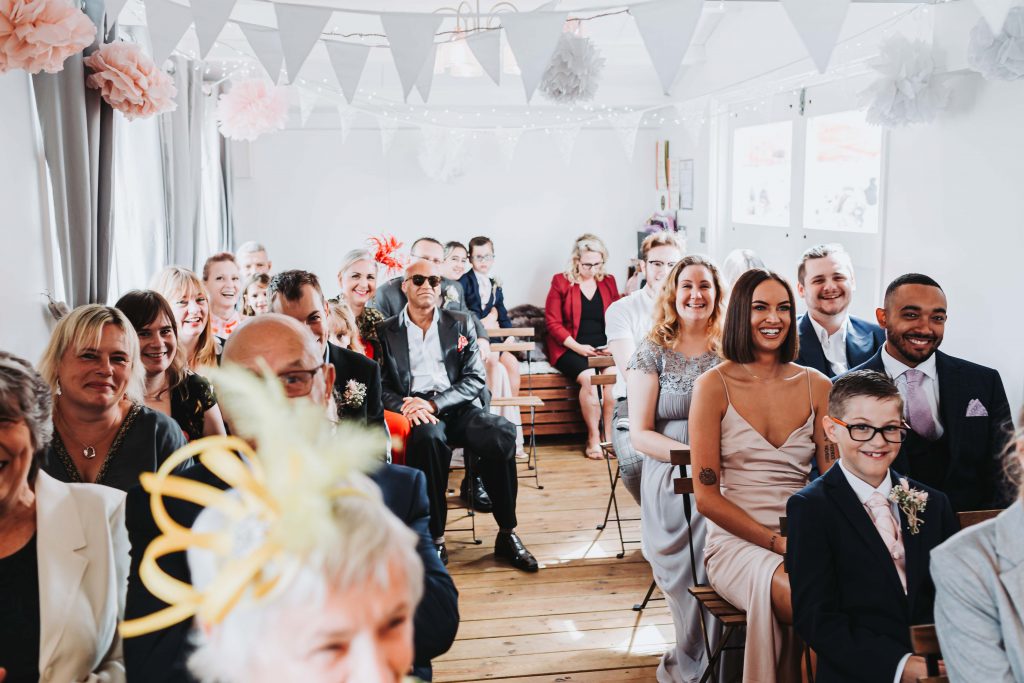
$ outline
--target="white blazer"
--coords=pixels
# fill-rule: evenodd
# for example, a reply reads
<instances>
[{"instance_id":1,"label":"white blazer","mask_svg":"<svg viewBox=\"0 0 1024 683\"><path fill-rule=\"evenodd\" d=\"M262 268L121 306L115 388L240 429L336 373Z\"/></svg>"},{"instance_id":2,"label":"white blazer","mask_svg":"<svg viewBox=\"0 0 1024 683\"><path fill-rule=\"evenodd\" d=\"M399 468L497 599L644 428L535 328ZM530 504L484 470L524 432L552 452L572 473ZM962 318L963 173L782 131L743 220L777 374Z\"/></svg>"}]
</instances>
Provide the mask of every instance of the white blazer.
<instances>
[{"instance_id":1,"label":"white blazer","mask_svg":"<svg viewBox=\"0 0 1024 683\"><path fill-rule=\"evenodd\" d=\"M40 610L40 681L62 683L86 681L92 683L122 682L126 680L121 641L117 629L124 612L129 560L129 543L124 520L125 493L103 485L62 483L39 470L35 482L37 526L36 536Z\"/></svg>"}]
</instances>

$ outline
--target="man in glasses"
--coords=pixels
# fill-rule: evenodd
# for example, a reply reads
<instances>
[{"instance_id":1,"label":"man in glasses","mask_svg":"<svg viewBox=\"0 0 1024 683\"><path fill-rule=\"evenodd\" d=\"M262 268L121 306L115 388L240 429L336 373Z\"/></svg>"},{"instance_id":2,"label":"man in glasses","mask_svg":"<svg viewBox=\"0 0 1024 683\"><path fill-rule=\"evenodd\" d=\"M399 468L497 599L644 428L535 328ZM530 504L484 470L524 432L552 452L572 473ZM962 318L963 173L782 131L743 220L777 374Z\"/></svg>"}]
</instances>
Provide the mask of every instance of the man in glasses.
<instances>
[{"instance_id":1,"label":"man in glasses","mask_svg":"<svg viewBox=\"0 0 1024 683\"><path fill-rule=\"evenodd\" d=\"M459 620L456 588L438 556L429 531L429 509L424 476L413 468L387 464L369 475L380 488L387 507L419 536L417 551L424 565L424 595L414 615L414 675L421 680L431 680L431 660L447 651L454 640ZM335 366L324 362L321 347L316 338L310 336L306 326L285 315L270 313L243 322L224 346L223 365L237 365L259 374L266 368L280 380L290 400L309 400L325 409L325 419L334 419L332 384ZM190 683L193 679L185 666L192 649L188 637L193 623L190 619L148 635L123 641L128 681ZM167 606L151 594L138 575L142 553L160 532L153 521L149 496L140 486L129 492L126 504L126 521L133 550L126 605L127 618L143 617ZM168 512L176 522L190 529L201 509L198 505L170 497L165 502ZM190 573L184 551L161 559L161 567L177 580L190 582ZM224 490L229 486L199 462L184 473L183 477ZM225 413L225 420L230 424L232 415Z\"/></svg>"},{"instance_id":2,"label":"man in glasses","mask_svg":"<svg viewBox=\"0 0 1024 683\"><path fill-rule=\"evenodd\" d=\"M304 270L290 270L279 273L272 278L269 288L270 310L290 317L305 325L316 341L320 350L320 364L329 363L334 369L334 387L339 418L354 419L386 429L383 414L380 373L378 364L360 354L337 346L329 341L328 311L326 301L316 275ZM304 371L307 376L312 377L317 367L295 368L291 391L301 391L305 384L299 382Z\"/></svg>"},{"instance_id":3,"label":"man in glasses","mask_svg":"<svg viewBox=\"0 0 1024 683\"><path fill-rule=\"evenodd\" d=\"M788 500L787 509L788 532L786 562L790 578L795 629L818 656L816 679L824 683L847 681L915 682L927 675L923 657L911 655L910 625L933 623L935 591L929 572L929 552L959 530L948 497L890 469L909 431L903 420L903 400L894 382L878 371L853 371L837 379L829 396L828 416L821 417L826 437L839 452L839 463Z\"/></svg>"},{"instance_id":4,"label":"man in glasses","mask_svg":"<svg viewBox=\"0 0 1024 683\"><path fill-rule=\"evenodd\" d=\"M384 352L383 387L384 405L390 410L403 413L413 424L406 450L407 463L425 472L431 511L431 531L439 555L447 561L444 533L447 514L447 484L453 446L472 444L473 464L489 493L499 531L495 544L495 556L524 571L537 571L538 563L516 534L516 503L518 483L515 464L515 429L510 422L484 409L485 374L477 346L475 326L466 315L437 308L442 282L437 264L422 259L406 267L401 288L408 302L399 314L380 323L376 329Z\"/></svg>"},{"instance_id":5,"label":"man in glasses","mask_svg":"<svg viewBox=\"0 0 1024 683\"><path fill-rule=\"evenodd\" d=\"M675 233L663 231L647 236L641 244L640 272L646 283L642 288L612 303L605 312L605 330L609 349L614 357L617 373L617 380L612 392L615 400L612 435L621 481L637 503L639 503L643 456L633 448L630 437L626 393L626 368L637 346L650 331L653 321L655 302L669 273L682 257L685 248Z\"/></svg>"}]
</instances>

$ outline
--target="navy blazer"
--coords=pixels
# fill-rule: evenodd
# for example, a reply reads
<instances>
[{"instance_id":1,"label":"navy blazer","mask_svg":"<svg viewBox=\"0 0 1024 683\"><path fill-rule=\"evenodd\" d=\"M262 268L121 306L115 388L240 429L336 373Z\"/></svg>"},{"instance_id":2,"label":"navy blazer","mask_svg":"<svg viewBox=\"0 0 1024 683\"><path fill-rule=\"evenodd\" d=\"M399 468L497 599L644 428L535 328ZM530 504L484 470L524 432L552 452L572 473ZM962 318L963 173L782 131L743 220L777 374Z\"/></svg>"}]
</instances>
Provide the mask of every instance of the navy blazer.
<instances>
[{"instance_id":1,"label":"navy blazer","mask_svg":"<svg viewBox=\"0 0 1024 683\"><path fill-rule=\"evenodd\" d=\"M361 354L328 342L327 360L335 367L335 390L339 419L355 419L363 424L385 428L381 389L381 378L379 364ZM342 399L350 379L362 384L367 388L363 402L357 407L347 407Z\"/></svg>"},{"instance_id":2,"label":"navy blazer","mask_svg":"<svg viewBox=\"0 0 1024 683\"><path fill-rule=\"evenodd\" d=\"M428 529L429 513L425 476L421 471L398 465L388 464L369 475L380 488L387 508L418 534L417 552L424 566L424 595L414 615L415 676L426 681L432 680L430 660L447 652L455 638L459 622L457 589L439 557ZM151 634L124 639L123 648L128 681L143 683L190 683L194 681L185 664L193 649L189 641L192 618ZM139 578L139 568L144 551L159 532L151 513L149 494L137 485L128 492L126 504L126 524L131 547L125 619L142 617L168 606L149 592ZM190 529L203 507L175 498L166 498L165 502L168 513L178 523ZM175 579L190 582L190 573L185 552L178 552L166 556L159 561L160 567ZM228 486L199 462L180 476L224 490Z\"/></svg>"},{"instance_id":3,"label":"navy blazer","mask_svg":"<svg viewBox=\"0 0 1024 683\"><path fill-rule=\"evenodd\" d=\"M850 315L846 341L847 364L850 369L870 359L881 347L885 341L885 331L878 325ZM799 338L799 353L795 362L800 365L816 369L830 378L836 376L826 358L808 313L803 313L797 323Z\"/></svg>"},{"instance_id":4,"label":"navy blazer","mask_svg":"<svg viewBox=\"0 0 1024 683\"><path fill-rule=\"evenodd\" d=\"M940 420L949 446L950 458L949 468L943 482L931 482L948 496L955 512L1004 508L1016 497L1009 494L1002 471L1003 453L1013 431L1009 403L998 371L936 351L936 366L938 375ZM905 451L906 446L921 438L912 432L892 467L913 475ZM852 370L870 369L885 373L880 349L873 357ZM978 400L987 412L987 416L967 416L968 406L972 400Z\"/></svg>"},{"instance_id":5,"label":"navy blazer","mask_svg":"<svg viewBox=\"0 0 1024 683\"><path fill-rule=\"evenodd\" d=\"M838 466L834 467L789 499L787 506L787 559L796 631L819 656L815 678L821 683L876 683L892 681L901 658L911 651L909 626L932 622L935 591L929 572L929 552L959 530L947 496L912 480L909 485L930 494L917 535L910 532L905 513L900 514L906 562L907 592L903 590L895 565L871 518ZM901 475L889 470L894 485Z\"/></svg>"},{"instance_id":6,"label":"navy blazer","mask_svg":"<svg viewBox=\"0 0 1024 683\"><path fill-rule=\"evenodd\" d=\"M492 277L492 287L488 302L481 302L479 284L474 271L469 269L458 281L464 291L466 307L481 320L489 314L492 308L496 308L498 315L498 326L504 328L509 328L513 326L506 309L503 294L503 288L497 285Z\"/></svg>"}]
</instances>

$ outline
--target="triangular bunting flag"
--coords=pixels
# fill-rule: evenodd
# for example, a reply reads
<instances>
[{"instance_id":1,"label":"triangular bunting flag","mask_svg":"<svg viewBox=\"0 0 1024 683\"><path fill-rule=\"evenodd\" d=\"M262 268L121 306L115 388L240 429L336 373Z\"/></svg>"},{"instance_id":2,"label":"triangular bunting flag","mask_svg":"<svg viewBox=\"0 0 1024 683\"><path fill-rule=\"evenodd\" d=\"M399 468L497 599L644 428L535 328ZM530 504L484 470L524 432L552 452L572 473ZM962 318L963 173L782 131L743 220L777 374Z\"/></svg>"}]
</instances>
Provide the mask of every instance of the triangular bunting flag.
<instances>
[{"instance_id":1,"label":"triangular bunting flag","mask_svg":"<svg viewBox=\"0 0 1024 683\"><path fill-rule=\"evenodd\" d=\"M637 26L661 83L664 93L668 95L679 71L680 66L697 26L703 6L703 0L659 0L629 7L629 11L636 21Z\"/></svg>"},{"instance_id":2,"label":"triangular bunting flag","mask_svg":"<svg viewBox=\"0 0 1024 683\"><path fill-rule=\"evenodd\" d=\"M330 8L313 7L275 3L274 7L277 17L278 29L288 76L288 83L294 82L301 68L320 35L332 12Z\"/></svg>"},{"instance_id":3,"label":"triangular bunting flag","mask_svg":"<svg viewBox=\"0 0 1024 683\"><path fill-rule=\"evenodd\" d=\"M343 145L352 129L358 111L350 107L343 105L339 105L338 108L342 140Z\"/></svg>"},{"instance_id":4,"label":"triangular bunting flag","mask_svg":"<svg viewBox=\"0 0 1024 683\"><path fill-rule=\"evenodd\" d=\"M644 112L627 112L616 117L610 122L617 134L626 154L627 159L632 160L635 150L637 136L639 127L644 116Z\"/></svg>"},{"instance_id":5,"label":"triangular bunting flag","mask_svg":"<svg viewBox=\"0 0 1024 683\"><path fill-rule=\"evenodd\" d=\"M520 128L505 129L497 128L494 132L504 163L506 169L510 168L514 160L518 145L524 131Z\"/></svg>"},{"instance_id":6,"label":"triangular bunting flag","mask_svg":"<svg viewBox=\"0 0 1024 683\"><path fill-rule=\"evenodd\" d=\"M108 19L108 24L111 24L116 21L121 11L127 2L127 0L106 0L105 9Z\"/></svg>"},{"instance_id":7,"label":"triangular bunting flag","mask_svg":"<svg viewBox=\"0 0 1024 683\"><path fill-rule=\"evenodd\" d=\"M820 73L825 73L849 8L850 0L780 0L783 6Z\"/></svg>"},{"instance_id":8,"label":"triangular bunting flag","mask_svg":"<svg viewBox=\"0 0 1024 683\"><path fill-rule=\"evenodd\" d=\"M423 102L426 103L429 98L434 72L435 61L436 59L437 46L434 45L429 58L424 64L415 86Z\"/></svg>"},{"instance_id":9,"label":"triangular bunting flag","mask_svg":"<svg viewBox=\"0 0 1024 683\"><path fill-rule=\"evenodd\" d=\"M334 72L347 102L351 105L356 94L361 76L365 67L370 49L369 45L330 41L324 41Z\"/></svg>"},{"instance_id":10,"label":"triangular bunting flag","mask_svg":"<svg viewBox=\"0 0 1024 683\"><path fill-rule=\"evenodd\" d=\"M307 123L311 114L315 108L319 96L315 90L303 87L297 87L300 115L300 124L303 128Z\"/></svg>"},{"instance_id":11,"label":"triangular bunting flag","mask_svg":"<svg viewBox=\"0 0 1024 683\"><path fill-rule=\"evenodd\" d=\"M425 62L429 61L432 72L435 33L442 20L441 16L436 14L388 13L380 16L385 31L387 35L392 55L402 85L405 101L426 66Z\"/></svg>"},{"instance_id":12,"label":"triangular bunting flag","mask_svg":"<svg viewBox=\"0 0 1024 683\"><path fill-rule=\"evenodd\" d=\"M533 94L550 62L561 35L564 23L567 16L567 12L507 12L501 14L501 22L509 44L520 70L528 103L532 98Z\"/></svg>"},{"instance_id":13,"label":"triangular bunting flag","mask_svg":"<svg viewBox=\"0 0 1024 683\"><path fill-rule=\"evenodd\" d=\"M256 56L274 83L279 81L283 59L283 54L279 36L277 30L250 24L239 22L239 26Z\"/></svg>"},{"instance_id":14,"label":"triangular bunting flag","mask_svg":"<svg viewBox=\"0 0 1024 683\"><path fill-rule=\"evenodd\" d=\"M465 38L465 42L482 68L496 85L500 85L501 69L501 53L500 30L484 30Z\"/></svg>"},{"instance_id":15,"label":"triangular bunting flag","mask_svg":"<svg viewBox=\"0 0 1024 683\"><path fill-rule=\"evenodd\" d=\"M556 128L552 131L555 138L556 145L566 165L570 165L572 160L574 147L579 134L581 130L581 126L576 126Z\"/></svg>"},{"instance_id":16,"label":"triangular bunting flag","mask_svg":"<svg viewBox=\"0 0 1024 683\"><path fill-rule=\"evenodd\" d=\"M159 68L173 51L192 22L192 14L190 8L186 5L180 5L169 0L147 0L145 4L147 25L149 29L153 59Z\"/></svg>"},{"instance_id":17,"label":"triangular bunting flag","mask_svg":"<svg viewBox=\"0 0 1024 683\"><path fill-rule=\"evenodd\" d=\"M1009 12L1012 7L1019 0L973 0L975 5L988 23L994 36L998 36L1003 30Z\"/></svg>"},{"instance_id":18,"label":"triangular bunting flag","mask_svg":"<svg viewBox=\"0 0 1024 683\"><path fill-rule=\"evenodd\" d=\"M387 156L393 143L394 137L399 125L398 121L385 116L378 116L378 122L380 129L382 156Z\"/></svg>"},{"instance_id":19,"label":"triangular bunting flag","mask_svg":"<svg viewBox=\"0 0 1024 683\"><path fill-rule=\"evenodd\" d=\"M191 5L195 28L199 44L201 58L205 58L217 39L228 19L237 0L192 0Z\"/></svg>"}]
</instances>

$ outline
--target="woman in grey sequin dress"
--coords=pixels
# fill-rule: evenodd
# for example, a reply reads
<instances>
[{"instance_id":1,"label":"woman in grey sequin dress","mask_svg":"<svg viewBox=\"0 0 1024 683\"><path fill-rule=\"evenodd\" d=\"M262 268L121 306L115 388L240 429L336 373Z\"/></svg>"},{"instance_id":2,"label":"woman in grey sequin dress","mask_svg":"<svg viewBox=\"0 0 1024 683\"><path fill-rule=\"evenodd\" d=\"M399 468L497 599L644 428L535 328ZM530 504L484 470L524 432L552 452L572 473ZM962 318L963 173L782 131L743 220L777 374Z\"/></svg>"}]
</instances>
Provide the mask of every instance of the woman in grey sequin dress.
<instances>
[{"instance_id":1,"label":"woman in grey sequin dress","mask_svg":"<svg viewBox=\"0 0 1024 683\"><path fill-rule=\"evenodd\" d=\"M672 484L679 471L669 463L670 451L689 445L688 418L693 384L700 375L720 363L718 352L724 297L717 268L708 258L693 254L682 259L671 272L655 306L654 324L650 335L640 343L627 369L629 411L633 446L645 456L641 485L641 523L643 552L668 603L675 629L676 646L664 655L656 676L660 683L697 682L707 661L700 626L700 610L687 588L707 580L703 565L704 523L691 498L692 524L687 524L682 500ZM688 547L692 537L697 560L697 576L693 575ZM715 641L718 634L713 628L708 632Z\"/></svg>"}]
</instances>

